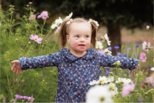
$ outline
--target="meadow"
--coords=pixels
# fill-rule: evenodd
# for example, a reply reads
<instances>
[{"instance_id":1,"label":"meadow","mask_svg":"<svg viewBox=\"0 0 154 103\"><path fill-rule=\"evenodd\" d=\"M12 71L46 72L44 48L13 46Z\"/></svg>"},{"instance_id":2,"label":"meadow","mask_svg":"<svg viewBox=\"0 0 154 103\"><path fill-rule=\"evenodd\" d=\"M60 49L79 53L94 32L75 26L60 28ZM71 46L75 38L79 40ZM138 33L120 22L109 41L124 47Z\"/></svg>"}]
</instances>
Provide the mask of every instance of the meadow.
<instances>
[{"instance_id":1,"label":"meadow","mask_svg":"<svg viewBox=\"0 0 154 103\"><path fill-rule=\"evenodd\" d=\"M35 102L54 102L56 96L57 86L58 72L56 67L48 67L33 69L23 70L22 74L16 74L11 71L12 66L11 61L16 60L20 58L25 56L29 58L38 56L51 54L57 52L61 49L58 45L57 39L58 33L53 32L57 29L52 29L50 26L54 24L54 23L50 25L46 25L46 19L42 19L40 23L37 22L37 18L35 16L31 17L35 12L31 7L30 3L28 8L27 6L27 12L24 16L17 20L13 18L14 12L14 7L11 5L9 11L5 12L7 11L0 10L0 14L1 22L0 26L1 30L0 40L1 52L0 61L1 69L0 67L1 73L1 77L0 81L1 85L0 100L2 102L8 102L11 100L21 102L31 102L30 100L22 99L17 99L16 96L17 94L23 96L33 97ZM113 75L126 78L130 78L136 82L136 87L135 91L131 95L124 97L120 96L122 95L119 88L119 94L116 95L114 99L115 102L136 102L140 99L145 100L142 102L154 102L154 91L151 85L147 87L141 88L141 82L143 81L154 72L154 71L150 70L154 65L153 57L154 55L153 49L150 49L146 56L148 59L144 62L139 62L140 67L137 68L135 73L131 73L128 69L122 70L118 67L116 69L112 68L109 76ZM123 43L122 46L121 54L127 54L126 57L131 58L131 57L139 59L140 53L143 52L145 53L142 48L142 42L137 42L133 43ZM29 38L33 35L38 35L38 37L43 39L40 41L36 41ZM102 72L99 76L105 76L106 69L102 67ZM98 35L104 34L100 29ZM103 49L108 48L105 42ZM132 49L127 50L128 46ZM139 47L135 47L138 43ZM132 100L128 98L134 97ZM151 30L148 31L151 33ZM122 83L121 89L123 85ZM136 98L136 94L138 95Z\"/></svg>"}]
</instances>

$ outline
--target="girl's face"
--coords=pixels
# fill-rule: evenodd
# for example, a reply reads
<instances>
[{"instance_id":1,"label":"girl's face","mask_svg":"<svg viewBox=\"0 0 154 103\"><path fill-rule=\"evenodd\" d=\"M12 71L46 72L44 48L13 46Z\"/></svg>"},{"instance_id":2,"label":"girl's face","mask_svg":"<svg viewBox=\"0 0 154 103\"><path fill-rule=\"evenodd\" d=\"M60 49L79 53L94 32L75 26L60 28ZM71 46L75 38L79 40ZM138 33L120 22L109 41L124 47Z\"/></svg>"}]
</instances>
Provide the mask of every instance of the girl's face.
<instances>
[{"instance_id":1,"label":"girl's face","mask_svg":"<svg viewBox=\"0 0 154 103\"><path fill-rule=\"evenodd\" d=\"M91 37L91 26L87 23L82 22L84 23L78 23L74 22L73 24L73 21L71 25L70 25L68 33L70 35L67 35L67 40L71 47L71 48L70 52L75 55L77 56L81 56L85 54L86 54L86 50L90 47Z\"/></svg>"}]
</instances>

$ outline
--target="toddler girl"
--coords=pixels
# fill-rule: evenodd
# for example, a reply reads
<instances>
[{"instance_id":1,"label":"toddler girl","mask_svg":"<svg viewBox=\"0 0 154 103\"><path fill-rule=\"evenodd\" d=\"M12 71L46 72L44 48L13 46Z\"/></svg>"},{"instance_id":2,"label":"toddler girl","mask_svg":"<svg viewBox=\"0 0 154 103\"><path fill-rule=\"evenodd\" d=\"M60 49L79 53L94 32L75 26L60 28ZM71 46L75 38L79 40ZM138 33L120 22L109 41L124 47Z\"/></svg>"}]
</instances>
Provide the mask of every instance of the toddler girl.
<instances>
[{"instance_id":1,"label":"toddler girl","mask_svg":"<svg viewBox=\"0 0 154 103\"><path fill-rule=\"evenodd\" d=\"M57 93L56 97L55 102L85 102L86 97L86 93L90 88L91 87L88 83L93 80L98 80L99 78L100 68L101 66L108 67L114 67L113 63L114 63L119 60L121 63L121 68L123 69L127 68L132 71L134 72L135 68L138 64L138 60L133 58L127 58L114 56L106 55L98 53L95 49L91 48L90 47L89 49L91 42L94 48L95 46L97 29L97 25L94 21L88 22L84 19L80 18L77 18L73 20L71 19L65 19L61 25L60 31L59 32L59 36L61 43L62 48L59 52L43 56L41 56L30 58L23 57L18 60L12 61L13 65L12 70L18 74L19 70L22 74L22 70L27 70L28 68L32 68L32 69L45 67L50 66L57 66L58 70L58 84ZM71 49L64 48L67 42L69 43Z\"/></svg>"}]
</instances>

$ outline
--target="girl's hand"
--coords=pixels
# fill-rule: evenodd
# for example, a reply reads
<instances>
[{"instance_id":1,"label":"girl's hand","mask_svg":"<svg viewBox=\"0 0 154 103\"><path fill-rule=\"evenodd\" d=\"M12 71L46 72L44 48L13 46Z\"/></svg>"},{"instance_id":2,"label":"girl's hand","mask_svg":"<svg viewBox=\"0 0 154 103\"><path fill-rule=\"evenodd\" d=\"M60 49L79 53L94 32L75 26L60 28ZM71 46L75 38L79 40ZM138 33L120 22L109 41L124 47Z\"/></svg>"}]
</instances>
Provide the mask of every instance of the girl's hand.
<instances>
[{"instance_id":1,"label":"girl's hand","mask_svg":"<svg viewBox=\"0 0 154 103\"><path fill-rule=\"evenodd\" d=\"M13 71L13 69L15 74L15 71L17 75L18 74L19 70L22 75L22 70L21 69L19 60L15 60L10 63L14 63L14 65L13 65L11 70Z\"/></svg>"},{"instance_id":2,"label":"girl's hand","mask_svg":"<svg viewBox=\"0 0 154 103\"><path fill-rule=\"evenodd\" d=\"M131 70L131 72L135 72L135 68L134 70ZM137 67L140 67L139 63Z\"/></svg>"}]
</instances>

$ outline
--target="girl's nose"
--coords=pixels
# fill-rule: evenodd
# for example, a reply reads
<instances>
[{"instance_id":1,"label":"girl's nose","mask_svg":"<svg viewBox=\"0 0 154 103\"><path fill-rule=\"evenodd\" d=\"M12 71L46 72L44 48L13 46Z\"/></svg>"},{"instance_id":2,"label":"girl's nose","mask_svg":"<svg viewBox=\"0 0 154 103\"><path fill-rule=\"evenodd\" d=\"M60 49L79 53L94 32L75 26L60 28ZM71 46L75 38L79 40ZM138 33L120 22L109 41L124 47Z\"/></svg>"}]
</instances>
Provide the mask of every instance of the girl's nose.
<instances>
[{"instance_id":1,"label":"girl's nose","mask_svg":"<svg viewBox=\"0 0 154 103\"><path fill-rule=\"evenodd\" d=\"M84 40L83 36L81 39L80 37L80 41L84 41Z\"/></svg>"}]
</instances>

